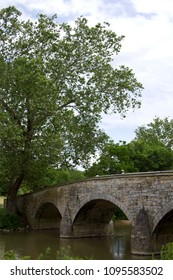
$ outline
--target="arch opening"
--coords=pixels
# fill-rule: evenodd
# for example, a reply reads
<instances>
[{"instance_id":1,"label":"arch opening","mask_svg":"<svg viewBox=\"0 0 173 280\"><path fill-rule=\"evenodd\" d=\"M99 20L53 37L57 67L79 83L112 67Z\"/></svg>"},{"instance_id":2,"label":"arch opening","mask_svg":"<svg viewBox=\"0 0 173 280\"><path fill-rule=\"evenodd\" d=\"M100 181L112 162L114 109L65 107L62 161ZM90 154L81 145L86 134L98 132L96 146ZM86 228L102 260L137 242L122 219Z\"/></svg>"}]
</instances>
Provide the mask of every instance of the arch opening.
<instances>
[{"instance_id":1,"label":"arch opening","mask_svg":"<svg viewBox=\"0 0 173 280\"><path fill-rule=\"evenodd\" d=\"M114 219L121 214L119 213L123 213L123 219L127 219L126 215L123 212L118 206L111 202L107 200L101 199L95 199L88 202L82 206L76 215L73 222L73 233L75 237L90 237L103 236L112 235L113 233L113 217Z\"/></svg>"},{"instance_id":2,"label":"arch opening","mask_svg":"<svg viewBox=\"0 0 173 280\"><path fill-rule=\"evenodd\" d=\"M60 224L62 217L59 211L56 206L51 203L43 203L38 209L35 216L35 223L34 228L37 229L58 229L60 228Z\"/></svg>"},{"instance_id":3,"label":"arch opening","mask_svg":"<svg viewBox=\"0 0 173 280\"><path fill-rule=\"evenodd\" d=\"M163 244L164 246L166 243L173 242L173 209L171 210L163 216L163 217L159 222L155 228L153 232L152 237L154 249L156 251L160 251Z\"/></svg>"}]
</instances>

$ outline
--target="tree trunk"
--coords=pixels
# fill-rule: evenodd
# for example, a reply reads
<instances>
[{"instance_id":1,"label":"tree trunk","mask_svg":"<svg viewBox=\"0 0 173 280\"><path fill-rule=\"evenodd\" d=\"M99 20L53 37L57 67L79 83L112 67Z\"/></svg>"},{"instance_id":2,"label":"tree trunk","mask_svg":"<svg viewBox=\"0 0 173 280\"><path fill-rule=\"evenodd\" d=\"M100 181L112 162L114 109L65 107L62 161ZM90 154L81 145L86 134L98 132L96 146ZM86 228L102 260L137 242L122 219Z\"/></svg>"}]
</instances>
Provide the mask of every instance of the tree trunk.
<instances>
[{"instance_id":1,"label":"tree trunk","mask_svg":"<svg viewBox=\"0 0 173 280\"><path fill-rule=\"evenodd\" d=\"M14 214L18 213L17 212L17 193L20 186L23 180L24 176L24 174L21 174L16 180L15 182L10 188L7 195L7 206L6 206L9 213Z\"/></svg>"}]
</instances>

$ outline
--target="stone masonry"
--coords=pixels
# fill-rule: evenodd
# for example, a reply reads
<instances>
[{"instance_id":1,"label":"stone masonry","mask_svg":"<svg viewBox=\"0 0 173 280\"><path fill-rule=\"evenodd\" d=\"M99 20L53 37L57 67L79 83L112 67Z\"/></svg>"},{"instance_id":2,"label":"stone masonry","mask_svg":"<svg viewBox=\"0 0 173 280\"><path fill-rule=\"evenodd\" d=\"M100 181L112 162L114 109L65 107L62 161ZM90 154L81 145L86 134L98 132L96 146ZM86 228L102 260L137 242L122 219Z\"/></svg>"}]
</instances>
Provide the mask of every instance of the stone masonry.
<instances>
[{"instance_id":1,"label":"stone masonry","mask_svg":"<svg viewBox=\"0 0 173 280\"><path fill-rule=\"evenodd\" d=\"M113 216L119 208L123 211L132 225L131 244L131 251L135 254L149 254L160 250L162 245L173 240L173 171L166 171L162 172L157 172L135 173L123 174L97 177L83 181L62 186L45 188L45 189L18 197L18 210L27 217L31 228L36 229L57 228L60 232L60 236L66 238L88 237L95 236L106 236L109 232L108 227Z\"/></svg>"}]
</instances>

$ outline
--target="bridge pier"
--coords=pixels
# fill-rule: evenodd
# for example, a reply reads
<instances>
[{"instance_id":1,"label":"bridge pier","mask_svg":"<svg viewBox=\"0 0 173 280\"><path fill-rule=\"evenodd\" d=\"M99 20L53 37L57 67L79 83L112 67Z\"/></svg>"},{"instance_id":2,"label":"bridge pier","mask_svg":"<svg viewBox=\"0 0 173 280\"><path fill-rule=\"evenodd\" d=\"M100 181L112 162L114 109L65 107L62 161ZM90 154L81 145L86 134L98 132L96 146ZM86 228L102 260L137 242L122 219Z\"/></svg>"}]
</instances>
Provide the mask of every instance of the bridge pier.
<instances>
[{"instance_id":1,"label":"bridge pier","mask_svg":"<svg viewBox=\"0 0 173 280\"><path fill-rule=\"evenodd\" d=\"M67 204L67 207L63 216L61 220L60 229L60 237L63 238L72 238L74 237L73 232L73 224L70 213L70 210Z\"/></svg>"},{"instance_id":2,"label":"bridge pier","mask_svg":"<svg viewBox=\"0 0 173 280\"><path fill-rule=\"evenodd\" d=\"M146 212L144 207L142 207L139 211L135 222L132 226L131 245L131 250L132 254L145 255L149 255L153 253L151 232L150 227L148 216Z\"/></svg>"}]
</instances>

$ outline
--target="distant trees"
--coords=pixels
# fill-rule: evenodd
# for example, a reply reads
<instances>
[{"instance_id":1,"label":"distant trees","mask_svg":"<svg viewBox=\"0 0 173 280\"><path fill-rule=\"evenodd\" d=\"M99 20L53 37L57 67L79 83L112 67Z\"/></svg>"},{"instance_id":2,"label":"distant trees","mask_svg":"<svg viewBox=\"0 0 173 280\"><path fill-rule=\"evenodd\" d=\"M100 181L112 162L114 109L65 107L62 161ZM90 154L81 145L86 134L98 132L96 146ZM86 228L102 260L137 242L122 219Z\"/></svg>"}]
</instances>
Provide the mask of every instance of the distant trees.
<instances>
[{"instance_id":1,"label":"distant trees","mask_svg":"<svg viewBox=\"0 0 173 280\"><path fill-rule=\"evenodd\" d=\"M147 142L152 142L154 143L159 141L160 142L166 147L173 149L173 119L170 119L167 117L163 119L159 118L160 117L155 117L153 121L153 122L150 123L146 125L141 126L135 130L136 135L135 140L141 140Z\"/></svg>"},{"instance_id":2,"label":"distant trees","mask_svg":"<svg viewBox=\"0 0 173 280\"><path fill-rule=\"evenodd\" d=\"M106 144L97 162L92 165L86 172L86 176L93 176L98 175L120 173L124 170L126 172L143 172L147 171L168 170L173 168L173 121L168 118L161 119L157 117L153 121L153 122L141 127L137 128L135 132L136 136L134 140L127 144L126 142L114 143L111 141Z\"/></svg>"},{"instance_id":3,"label":"distant trees","mask_svg":"<svg viewBox=\"0 0 173 280\"><path fill-rule=\"evenodd\" d=\"M96 162L87 170L86 171L86 176L93 177L91 176L101 175L105 175L117 173L121 173L123 169L127 172L134 172L139 170L134 166L134 163L132 159L132 155L135 151L129 146L131 145L124 143L126 142L120 143L116 143L116 144L112 141L110 141L110 142L106 144L100 156Z\"/></svg>"}]
</instances>

